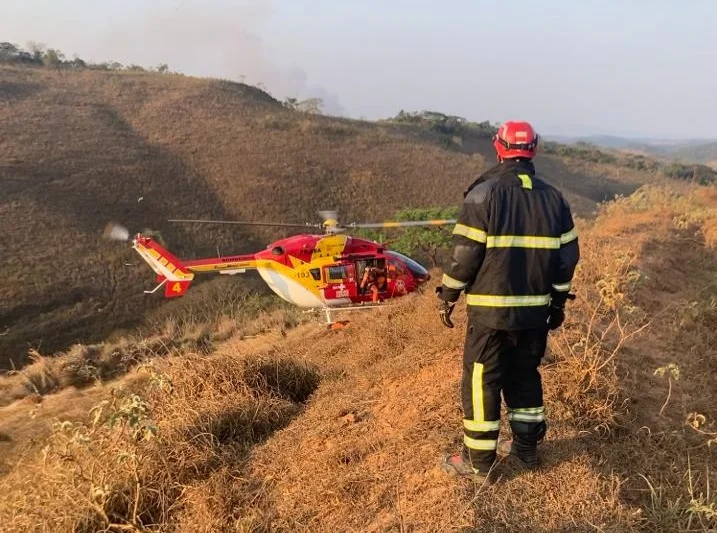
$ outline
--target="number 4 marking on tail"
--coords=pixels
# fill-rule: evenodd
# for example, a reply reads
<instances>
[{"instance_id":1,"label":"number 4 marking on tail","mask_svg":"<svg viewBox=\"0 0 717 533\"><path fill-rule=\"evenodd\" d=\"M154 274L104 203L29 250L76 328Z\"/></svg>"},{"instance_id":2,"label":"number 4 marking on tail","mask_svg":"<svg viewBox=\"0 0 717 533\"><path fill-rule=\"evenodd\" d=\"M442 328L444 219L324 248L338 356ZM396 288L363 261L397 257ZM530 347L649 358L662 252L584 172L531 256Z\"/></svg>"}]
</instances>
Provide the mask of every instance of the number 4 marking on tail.
<instances>
[{"instance_id":1,"label":"number 4 marking on tail","mask_svg":"<svg viewBox=\"0 0 717 533\"><path fill-rule=\"evenodd\" d=\"M172 291L178 293L180 293L182 290L181 284L179 282L175 282L172 287Z\"/></svg>"}]
</instances>

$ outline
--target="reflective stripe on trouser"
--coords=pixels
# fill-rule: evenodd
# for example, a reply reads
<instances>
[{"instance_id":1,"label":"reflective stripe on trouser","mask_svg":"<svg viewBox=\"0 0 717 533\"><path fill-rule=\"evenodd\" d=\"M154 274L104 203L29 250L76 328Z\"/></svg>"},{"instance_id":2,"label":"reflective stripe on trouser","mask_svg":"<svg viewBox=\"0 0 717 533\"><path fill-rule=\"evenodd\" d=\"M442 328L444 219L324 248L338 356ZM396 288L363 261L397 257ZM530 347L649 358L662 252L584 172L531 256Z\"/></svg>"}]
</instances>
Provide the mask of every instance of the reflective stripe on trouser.
<instances>
[{"instance_id":1,"label":"reflective stripe on trouser","mask_svg":"<svg viewBox=\"0 0 717 533\"><path fill-rule=\"evenodd\" d=\"M508 420L509 420L514 439L522 444L524 448L534 448L538 443L542 441L547 431L547 426L544 413L544 409L541 405L540 407L528 407L514 408L508 407Z\"/></svg>"},{"instance_id":2,"label":"reflective stripe on trouser","mask_svg":"<svg viewBox=\"0 0 717 533\"><path fill-rule=\"evenodd\" d=\"M545 420L544 413L544 409L543 405L538 407L534 407L508 408L508 420L511 421L536 422L541 422Z\"/></svg>"},{"instance_id":3,"label":"reflective stripe on trouser","mask_svg":"<svg viewBox=\"0 0 717 533\"><path fill-rule=\"evenodd\" d=\"M496 379L499 374L497 370L497 357L491 356L496 351L485 345L485 341L491 340L470 324L466 336L463 362L462 397L464 439L463 437L464 453L474 467L481 471L489 470L495 459L500 422L500 386Z\"/></svg>"},{"instance_id":4,"label":"reflective stripe on trouser","mask_svg":"<svg viewBox=\"0 0 717 533\"><path fill-rule=\"evenodd\" d=\"M462 388L462 401L464 416L464 449L474 468L484 470L490 467L495 459L500 420L501 391L509 408L509 419L515 439L534 446L545 434L544 412L542 406L542 387L538 366L544 353L547 340L547 330L502 331L490 329L470 322L465 343Z\"/></svg>"},{"instance_id":5,"label":"reflective stripe on trouser","mask_svg":"<svg viewBox=\"0 0 717 533\"><path fill-rule=\"evenodd\" d=\"M469 376L464 376L464 388L469 377L469 395L464 390L464 397L470 395L470 406L464 399L464 418L463 422L464 430L464 448L474 467L483 470L489 468L495 457L500 421L500 397L497 398L498 409L496 414L495 404L496 400L492 395L490 389L484 389L484 364L473 361ZM464 373L469 372L468 368L464 367Z\"/></svg>"}]
</instances>

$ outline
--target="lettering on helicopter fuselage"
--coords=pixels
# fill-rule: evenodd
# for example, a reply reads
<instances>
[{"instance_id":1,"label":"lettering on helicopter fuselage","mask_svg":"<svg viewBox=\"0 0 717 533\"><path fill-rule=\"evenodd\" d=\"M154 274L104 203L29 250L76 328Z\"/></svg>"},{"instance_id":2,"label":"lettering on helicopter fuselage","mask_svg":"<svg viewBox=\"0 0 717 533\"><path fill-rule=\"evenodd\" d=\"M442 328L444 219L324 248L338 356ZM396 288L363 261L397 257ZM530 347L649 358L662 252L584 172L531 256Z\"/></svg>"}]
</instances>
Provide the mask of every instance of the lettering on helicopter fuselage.
<instances>
[{"instance_id":1,"label":"lettering on helicopter fuselage","mask_svg":"<svg viewBox=\"0 0 717 533\"><path fill-rule=\"evenodd\" d=\"M251 264L248 262L239 262L235 263L226 263L219 265L215 265L212 267L216 270L219 270L235 268L245 268L250 266Z\"/></svg>"},{"instance_id":2,"label":"lettering on helicopter fuselage","mask_svg":"<svg viewBox=\"0 0 717 533\"><path fill-rule=\"evenodd\" d=\"M318 248L310 249L303 249L302 252L310 253L316 257L314 258L327 257L340 253L343 249L343 247L333 247L335 248L325 249Z\"/></svg>"}]
</instances>

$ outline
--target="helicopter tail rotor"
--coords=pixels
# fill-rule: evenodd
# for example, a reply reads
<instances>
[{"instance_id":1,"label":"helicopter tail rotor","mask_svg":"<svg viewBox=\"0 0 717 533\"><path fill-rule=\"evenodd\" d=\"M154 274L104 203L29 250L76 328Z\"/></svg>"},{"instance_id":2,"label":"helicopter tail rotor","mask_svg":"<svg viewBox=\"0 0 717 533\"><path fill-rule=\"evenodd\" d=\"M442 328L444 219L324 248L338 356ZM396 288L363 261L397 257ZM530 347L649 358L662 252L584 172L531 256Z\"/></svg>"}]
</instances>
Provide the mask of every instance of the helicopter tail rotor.
<instances>
[{"instance_id":1,"label":"helicopter tail rotor","mask_svg":"<svg viewBox=\"0 0 717 533\"><path fill-rule=\"evenodd\" d=\"M105 239L117 241L129 241L130 234L128 229L122 225L118 223L110 221L105 227L103 232L103 236Z\"/></svg>"}]
</instances>

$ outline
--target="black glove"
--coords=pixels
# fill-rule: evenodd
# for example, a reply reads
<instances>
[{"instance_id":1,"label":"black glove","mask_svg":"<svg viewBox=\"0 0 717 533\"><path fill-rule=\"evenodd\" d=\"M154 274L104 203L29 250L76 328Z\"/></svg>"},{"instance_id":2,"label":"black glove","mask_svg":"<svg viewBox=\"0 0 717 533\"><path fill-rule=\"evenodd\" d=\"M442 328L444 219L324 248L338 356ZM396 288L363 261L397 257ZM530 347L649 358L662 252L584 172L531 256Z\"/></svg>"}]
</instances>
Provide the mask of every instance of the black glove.
<instances>
[{"instance_id":1,"label":"black glove","mask_svg":"<svg viewBox=\"0 0 717 533\"><path fill-rule=\"evenodd\" d=\"M451 315L455 306L455 303L449 303L445 301L442 301L442 305L439 312L441 320L445 326L449 328L455 327L451 320Z\"/></svg>"},{"instance_id":2,"label":"black glove","mask_svg":"<svg viewBox=\"0 0 717 533\"><path fill-rule=\"evenodd\" d=\"M549 330L554 330L560 327L563 323L565 319L565 309L564 311L565 304L568 299L572 300L576 299L574 294L554 294L551 299L551 303L549 308L547 324Z\"/></svg>"},{"instance_id":3,"label":"black glove","mask_svg":"<svg viewBox=\"0 0 717 533\"><path fill-rule=\"evenodd\" d=\"M455 306L455 302L448 302L442 298L442 287L440 286L436 288L436 294L441 300L439 312L440 317L442 322L445 326L453 329L454 325L451 320L451 315Z\"/></svg>"},{"instance_id":4,"label":"black glove","mask_svg":"<svg viewBox=\"0 0 717 533\"><path fill-rule=\"evenodd\" d=\"M565 315L564 306L552 305L549 308L549 313L547 323L549 330L555 330L561 326L565 319Z\"/></svg>"}]
</instances>

